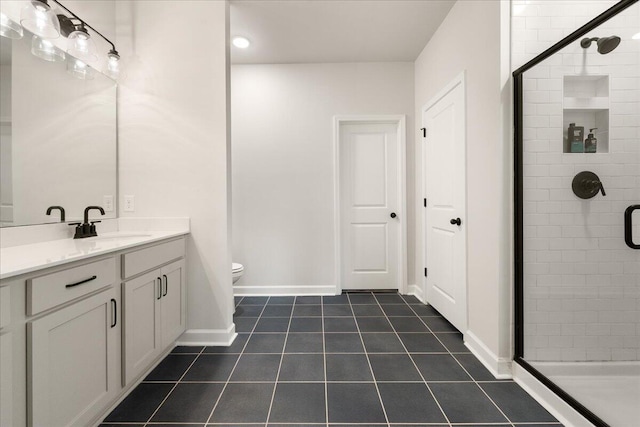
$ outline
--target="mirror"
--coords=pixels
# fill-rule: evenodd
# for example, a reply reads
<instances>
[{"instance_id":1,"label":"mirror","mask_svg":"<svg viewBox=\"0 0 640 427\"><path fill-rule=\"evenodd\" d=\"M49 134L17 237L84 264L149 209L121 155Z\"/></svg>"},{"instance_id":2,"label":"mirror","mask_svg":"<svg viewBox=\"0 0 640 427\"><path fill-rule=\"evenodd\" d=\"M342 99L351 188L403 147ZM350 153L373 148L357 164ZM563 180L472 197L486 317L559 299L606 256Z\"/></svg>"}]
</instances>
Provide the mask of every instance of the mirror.
<instances>
[{"instance_id":1,"label":"mirror","mask_svg":"<svg viewBox=\"0 0 640 427\"><path fill-rule=\"evenodd\" d=\"M66 223L81 220L85 206L96 205L107 208L111 199L111 209L101 218L116 218L117 133L116 126L116 82L94 69L92 79L80 80L67 71L68 62L74 59L67 56L67 61L53 62L45 61L31 54L32 35L25 30L23 38L16 40L0 37L0 227L61 222L58 209L46 216L48 206L62 206L66 212Z\"/></svg>"}]
</instances>

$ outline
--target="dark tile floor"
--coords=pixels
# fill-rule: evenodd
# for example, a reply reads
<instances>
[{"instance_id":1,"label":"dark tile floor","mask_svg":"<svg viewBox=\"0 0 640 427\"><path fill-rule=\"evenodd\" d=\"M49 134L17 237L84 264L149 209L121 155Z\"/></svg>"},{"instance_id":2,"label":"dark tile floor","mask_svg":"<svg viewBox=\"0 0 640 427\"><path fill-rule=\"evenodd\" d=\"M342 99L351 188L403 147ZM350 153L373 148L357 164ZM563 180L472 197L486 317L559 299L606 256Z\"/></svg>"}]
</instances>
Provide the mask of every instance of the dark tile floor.
<instances>
[{"instance_id":1,"label":"dark tile floor","mask_svg":"<svg viewBox=\"0 0 640 427\"><path fill-rule=\"evenodd\" d=\"M238 336L231 347L176 347L105 420L101 427L120 425L140 426L217 425L274 426L326 425L339 426L348 424L394 426L410 425L451 426L560 426L557 420L512 381L497 381L463 345L461 334L435 310L414 298L395 294L352 293L333 297L253 297L237 298L235 320Z\"/></svg>"}]
</instances>

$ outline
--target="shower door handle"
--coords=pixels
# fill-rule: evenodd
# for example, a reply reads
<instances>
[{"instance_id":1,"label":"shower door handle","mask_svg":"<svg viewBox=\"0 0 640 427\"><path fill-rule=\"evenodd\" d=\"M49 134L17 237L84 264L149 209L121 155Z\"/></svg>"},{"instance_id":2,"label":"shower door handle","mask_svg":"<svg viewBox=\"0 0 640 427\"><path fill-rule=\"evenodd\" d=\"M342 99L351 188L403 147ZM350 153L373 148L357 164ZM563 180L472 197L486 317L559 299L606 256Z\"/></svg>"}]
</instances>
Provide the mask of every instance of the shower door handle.
<instances>
[{"instance_id":1,"label":"shower door handle","mask_svg":"<svg viewBox=\"0 0 640 427\"><path fill-rule=\"evenodd\" d=\"M628 246L633 249L640 249L640 244L635 244L633 241L633 228L632 215L635 210L640 210L640 205L631 205L625 210L624 219L624 229L625 241Z\"/></svg>"}]
</instances>

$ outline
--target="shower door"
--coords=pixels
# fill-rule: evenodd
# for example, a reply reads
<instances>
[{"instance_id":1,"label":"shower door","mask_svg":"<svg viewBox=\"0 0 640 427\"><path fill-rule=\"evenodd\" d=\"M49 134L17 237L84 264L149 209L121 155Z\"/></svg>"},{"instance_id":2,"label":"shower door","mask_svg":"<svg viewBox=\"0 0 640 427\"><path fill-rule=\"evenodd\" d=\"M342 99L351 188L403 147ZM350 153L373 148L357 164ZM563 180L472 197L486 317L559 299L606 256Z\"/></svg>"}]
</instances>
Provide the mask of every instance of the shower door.
<instances>
[{"instance_id":1,"label":"shower door","mask_svg":"<svg viewBox=\"0 0 640 427\"><path fill-rule=\"evenodd\" d=\"M628 427L640 424L640 34L640 5L634 1L623 1L515 72L516 108L516 281L516 360L596 425Z\"/></svg>"}]
</instances>

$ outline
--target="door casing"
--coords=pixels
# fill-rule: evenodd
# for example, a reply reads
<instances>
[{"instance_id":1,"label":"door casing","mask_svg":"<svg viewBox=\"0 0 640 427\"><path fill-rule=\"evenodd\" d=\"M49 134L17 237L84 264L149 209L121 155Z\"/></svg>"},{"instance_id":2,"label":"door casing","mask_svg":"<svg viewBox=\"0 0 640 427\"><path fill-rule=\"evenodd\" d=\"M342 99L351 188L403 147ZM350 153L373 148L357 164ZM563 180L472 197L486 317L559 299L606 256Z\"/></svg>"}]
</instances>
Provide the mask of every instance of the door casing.
<instances>
[{"instance_id":1,"label":"door casing","mask_svg":"<svg viewBox=\"0 0 640 427\"><path fill-rule=\"evenodd\" d=\"M341 215L340 190L341 186L340 167L340 127L344 124L395 124L397 128L398 148L398 193L399 205L396 211L398 215L400 228L400 237L398 241L398 271L397 275L398 291L402 294L407 294L407 241L406 176L406 115L351 115L347 116L334 116L334 242L335 259L334 268L334 274L336 282L335 289L335 295L342 294L342 275L341 246L342 242L341 227Z\"/></svg>"}]
</instances>

